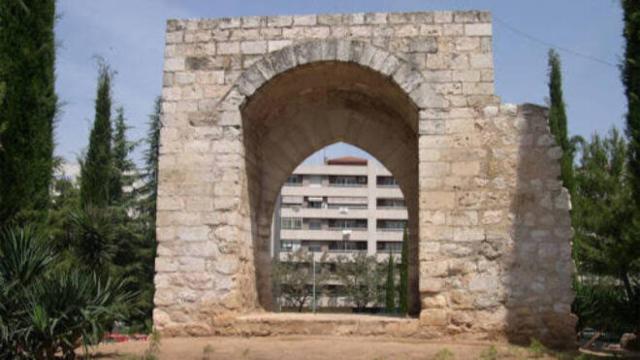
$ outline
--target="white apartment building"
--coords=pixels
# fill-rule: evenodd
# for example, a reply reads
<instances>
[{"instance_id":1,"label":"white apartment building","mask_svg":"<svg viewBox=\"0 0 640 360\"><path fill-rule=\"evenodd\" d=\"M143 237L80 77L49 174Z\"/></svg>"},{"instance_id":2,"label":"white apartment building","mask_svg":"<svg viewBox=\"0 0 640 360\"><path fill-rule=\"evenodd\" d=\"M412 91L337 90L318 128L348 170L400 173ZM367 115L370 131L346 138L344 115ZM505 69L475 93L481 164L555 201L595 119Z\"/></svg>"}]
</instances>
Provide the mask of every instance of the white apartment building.
<instances>
[{"instance_id":1,"label":"white apartment building","mask_svg":"<svg viewBox=\"0 0 640 360\"><path fill-rule=\"evenodd\" d=\"M369 255L395 253L400 253L404 229L407 219L407 211L402 193L391 173L381 165L357 157L344 157L328 160L322 165L302 165L296 168L283 187L274 219L273 246L274 254L297 250L302 247L312 252L347 253L356 251L365 252Z\"/></svg>"}]
</instances>

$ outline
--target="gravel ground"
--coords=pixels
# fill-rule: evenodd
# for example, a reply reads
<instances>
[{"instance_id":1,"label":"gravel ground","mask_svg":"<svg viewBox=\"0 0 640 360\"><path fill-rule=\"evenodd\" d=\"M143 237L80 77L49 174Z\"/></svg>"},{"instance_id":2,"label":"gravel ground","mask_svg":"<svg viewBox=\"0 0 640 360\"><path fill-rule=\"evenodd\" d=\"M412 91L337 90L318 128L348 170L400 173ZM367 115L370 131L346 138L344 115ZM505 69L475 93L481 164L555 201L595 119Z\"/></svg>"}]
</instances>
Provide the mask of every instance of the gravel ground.
<instances>
[{"instance_id":1,"label":"gravel ground","mask_svg":"<svg viewBox=\"0 0 640 360\"><path fill-rule=\"evenodd\" d=\"M255 337L251 338L235 337L179 338L161 339L158 359L184 360L191 359L237 359L294 360L307 359L311 360L366 359L422 359L452 360L477 359L525 359L535 356L526 349L502 343L476 342L456 342L443 340L431 341L412 339L395 339L371 337L356 337L289 336L285 337ZM147 340L115 344L103 344L91 351L96 359L139 359L149 346ZM538 358L555 358L549 356L537 357Z\"/></svg>"}]
</instances>

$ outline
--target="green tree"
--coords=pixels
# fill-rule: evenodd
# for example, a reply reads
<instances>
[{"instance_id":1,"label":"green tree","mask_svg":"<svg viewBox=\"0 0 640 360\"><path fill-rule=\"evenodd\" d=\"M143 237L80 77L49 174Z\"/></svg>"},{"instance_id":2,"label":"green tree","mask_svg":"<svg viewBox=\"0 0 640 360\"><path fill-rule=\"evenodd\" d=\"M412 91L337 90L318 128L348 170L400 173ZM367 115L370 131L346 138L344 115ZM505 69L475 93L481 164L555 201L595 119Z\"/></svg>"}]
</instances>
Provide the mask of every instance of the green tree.
<instances>
[{"instance_id":1,"label":"green tree","mask_svg":"<svg viewBox=\"0 0 640 360\"><path fill-rule=\"evenodd\" d=\"M562 148L563 152L561 160L561 177L564 187L566 187L570 194L573 194L575 188L573 170L574 148L569 140L567 125L567 118L563 96L562 83L561 62L558 53L551 49L548 54L549 80L549 124L551 132L554 136L558 145Z\"/></svg>"},{"instance_id":2,"label":"green tree","mask_svg":"<svg viewBox=\"0 0 640 360\"><path fill-rule=\"evenodd\" d=\"M393 254L389 251L389 258L387 264L387 273L385 285L385 308L386 312L391 313L396 311L396 307L395 294L396 293L394 267L395 267Z\"/></svg>"},{"instance_id":3,"label":"green tree","mask_svg":"<svg viewBox=\"0 0 640 360\"><path fill-rule=\"evenodd\" d=\"M33 221L44 222L49 201L49 186L52 175L54 142L53 138L57 101L55 90L55 39L54 32L56 0L25 0L23 1L0 1L0 85L3 99L0 103L0 130L2 130L2 150L0 156L0 226L12 220L19 223L24 223Z\"/></svg>"},{"instance_id":4,"label":"green tree","mask_svg":"<svg viewBox=\"0 0 640 360\"><path fill-rule=\"evenodd\" d=\"M130 188L133 184L136 176L132 173L135 171L135 163L130 159L130 155L134 149L136 144L128 140L126 132L129 128L126 123L124 115L124 110L121 106L116 109L116 117L114 123L112 149L113 171L111 187L110 191L111 203L118 205L124 205L132 199L125 199L124 187Z\"/></svg>"},{"instance_id":5,"label":"green tree","mask_svg":"<svg viewBox=\"0 0 640 360\"><path fill-rule=\"evenodd\" d=\"M408 314L408 274L409 270L408 257L408 245L409 241L408 236L408 231L406 227L404 229L401 256L400 273L399 296L399 306L401 314Z\"/></svg>"},{"instance_id":6,"label":"green tree","mask_svg":"<svg viewBox=\"0 0 640 360\"><path fill-rule=\"evenodd\" d=\"M381 288L383 288L384 270L384 266L379 266L375 256L368 256L363 253L358 253L351 256L339 256L336 263L336 275L343 287L347 299L355 306L357 311L362 311L370 304L380 302Z\"/></svg>"},{"instance_id":7,"label":"green tree","mask_svg":"<svg viewBox=\"0 0 640 360\"><path fill-rule=\"evenodd\" d=\"M283 261L274 261L272 265L272 277L275 284L278 284L281 290L279 296L286 306L294 307L298 312L302 312L305 306L312 300L313 290L312 286L314 278L312 268L312 264L314 253L301 249L294 252L287 252L287 258ZM319 261L316 262L316 295L320 294L323 283L328 279L329 273L322 265L326 260L327 255L325 252Z\"/></svg>"},{"instance_id":8,"label":"green tree","mask_svg":"<svg viewBox=\"0 0 640 360\"><path fill-rule=\"evenodd\" d=\"M160 131L162 127L161 118L161 98L157 97L154 103L154 110L149 117L146 141L147 146L144 152L144 166L142 174L142 185L136 192L136 200L138 208L138 216L136 220L140 233L133 253L139 264L137 271L137 282L139 286L140 295L139 306L144 316L142 320L150 321L153 308L154 285L153 280L155 272L154 262L156 251L156 207L158 176L158 163L160 148Z\"/></svg>"},{"instance_id":9,"label":"green tree","mask_svg":"<svg viewBox=\"0 0 640 360\"><path fill-rule=\"evenodd\" d=\"M113 168L111 145L112 141L111 112L112 101L111 96L111 82L113 74L109 67L101 62L99 71L97 91L95 106L95 119L90 135L88 151L81 163L80 196L82 207L91 207L104 208L110 204L110 179L112 178Z\"/></svg>"},{"instance_id":10,"label":"green tree","mask_svg":"<svg viewBox=\"0 0 640 360\"><path fill-rule=\"evenodd\" d=\"M155 240L155 229L156 205L158 182L158 165L160 149L160 132L162 127L161 116L161 107L162 99L158 96L154 103L154 108L153 113L149 116L147 138L147 147L144 153L144 166L143 177L144 183L140 189L141 197L140 206L141 204L140 212L146 216L150 220L149 229Z\"/></svg>"},{"instance_id":11,"label":"green tree","mask_svg":"<svg viewBox=\"0 0 640 360\"><path fill-rule=\"evenodd\" d=\"M74 228L73 220L72 216L77 212L80 207L79 190L75 182L61 173L59 176L54 176L52 187L51 203L48 214L48 223L47 230L51 239L51 244L61 255L61 263L66 269L70 269L74 267L72 256L70 253Z\"/></svg>"},{"instance_id":12,"label":"green tree","mask_svg":"<svg viewBox=\"0 0 640 360\"><path fill-rule=\"evenodd\" d=\"M632 0L622 0L624 15L624 30L623 34L626 42L624 58L622 66L622 79L628 104L628 110L626 116L626 133L629 139L628 150L629 171L633 190L633 197L638 207L640 207L640 2Z\"/></svg>"},{"instance_id":13,"label":"green tree","mask_svg":"<svg viewBox=\"0 0 640 360\"><path fill-rule=\"evenodd\" d=\"M579 273L613 279L623 285L621 289L629 305L627 317L638 324L638 307L640 303L640 276L640 223L636 216L633 202L629 200L633 191L631 182L628 175L627 146L624 139L616 129L612 129L607 137L593 136L591 141L582 144L580 163L576 170L576 191L573 201L574 205L573 218L576 231L574 243L574 254Z\"/></svg>"}]
</instances>

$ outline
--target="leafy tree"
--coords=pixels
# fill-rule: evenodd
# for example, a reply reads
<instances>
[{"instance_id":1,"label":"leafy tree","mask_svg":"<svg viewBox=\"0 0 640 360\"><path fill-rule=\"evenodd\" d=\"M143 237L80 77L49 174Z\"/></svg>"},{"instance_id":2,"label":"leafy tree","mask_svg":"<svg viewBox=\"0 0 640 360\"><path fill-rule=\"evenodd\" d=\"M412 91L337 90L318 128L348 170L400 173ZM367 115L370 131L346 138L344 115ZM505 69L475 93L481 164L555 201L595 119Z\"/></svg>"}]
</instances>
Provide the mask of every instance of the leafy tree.
<instances>
[{"instance_id":1,"label":"leafy tree","mask_svg":"<svg viewBox=\"0 0 640 360\"><path fill-rule=\"evenodd\" d=\"M395 312L396 308L395 293L396 293L394 267L395 267L393 255L389 251L389 258L387 264L387 275L385 285L385 309L388 313Z\"/></svg>"},{"instance_id":2,"label":"leafy tree","mask_svg":"<svg viewBox=\"0 0 640 360\"><path fill-rule=\"evenodd\" d=\"M624 22L624 36L626 43L624 61L622 65L622 78L628 105L626 120L626 133L629 141L627 154L628 158L628 169L634 206L633 213L634 226L630 228L633 232L627 241L635 248L632 254L625 254L624 258L629 258L635 255L634 265L636 269L640 260L638 254L640 246L640 227L638 223L640 218L640 3L632 0L623 0ZM635 296L634 313L635 311L636 331L640 330L640 285L636 286L635 293L632 293L632 287L625 275L621 275L624 284L629 297Z\"/></svg>"},{"instance_id":3,"label":"leafy tree","mask_svg":"<svg viewBox=\"0 0 640 360\"><path fill-rule=\"evenodd\" d=\"M578 316L578 329L582 329L588 327L596 329L600 331L612 332L620 334L633 330L633 319L629 319L629 314L633 313L632 305L628 302L624 292L617 283L616 279L598 277L582 276L575 279L573 285L576 295L572 308L572 312Z\"/></svg>"},{"instance_id":4,"label":"leafy tree","mask_svg":"<svg viewBox=\"0 0 640 360\"><path fill-rule=\"evenodd\" d=\"M158 178L158 163L160 148L161 112L161 98L157 97L154 103L154 112L149 116L148 129L146 140L147 146L144 153L144 166L142 176L142 186L136 190L136 200L138 212L135 223L138 228L138 234L135 238L135 248L130 252L137 260L135 268L137 289L141 292L138 305L144 316L141 321L150 321L153 308L154 285L153 278L155 273L154 264L156 249L156 205Z\"/></svg>"},{"instance_id":5,"label":"leafy tree","mask_svg":"<svg viewBox=\"0 0 640 360\"><path fill-rule=\"evenodd\" d=\"M100 63L95 109L95 120L91 131L88 150L81 164L80 195L82 207L89 207L104 208L110 204L110 180L112 176L112 163L113 165L111 146L112 139L111 116L111 82L113 74L109 67L105 63Z\"/></svg>"},{"instance_id":6,"label":"leafy tree","mask_svg":"<svg viewBox=\"0 0 640 360\"><path fill-rule=\"evenodd\" d=\"M401 314L407 314L409 305L408 304L408 275L409 271L408 256L408 245L409 241L408 236L408 231L406 226L403 233L403 238L401 256L400 273L399 296L399 306Z\"/></svg>"},{"instance_id":7,"label":"leafy tree","mask_svg":"<svg viewBox=\"0 0 640 360\"><path fill-rule=\"evenodd\" d=\"M274 282L279 285L281 292L280 296L283 298L285 305L292 306L296 308L300 313L308 303L312 297L313 275L312 269L313 253L301 249L297 251L287 253L287 259L283 261L274 261L272 268L272 277ZM320 264L324 263L326 259L326 252L317 263L316 274L316 289L319 290L328 277L328 272Z\"/></svg>"},{"instance_id":8,"label":"leafy tree","mask_svg":"<svg viewBox=\"0 0 640 360\"><path fill-rule=\"evenodd\" d=\"M23 1L0 1L0 94L0 130L2 134L2 150L0 156L0 226L10 221L18 223L36 222L44 222L49 199L49 186L52 175L54 142L53 138L54 122L57 109L57 97L55 91L55 38L54 34L55 12L55 0L28 0Z\"/></svg>"},{"instance_id":9,"label":"leafy tree","mask_svg":"<svg viewBox=\"0 0 640 360\"><path fill-rule=\"evenodd\" d=\"M72 269L75 265L75 260L71 251L72 241L73 243L74 227L73 217L80 207L79 190L75 182L71 179L63 175L54 177L52 187L51 203L48 215L47 231L51 240L51 245L55 251L61 254L60 266L66 269Z\"/></svg>"},{"instance_id":10,"label":"leafy tree","mask_svg":"<svg viewBox=\"0 0 640 360\"><path fill-rule=\"evenodd\" d=\"M572 195L575 187L574 183L573 166L574 148L569 140L567 125L567 118L563 96L562 83L561 62L558 53L551 49L548 54L549 78L549 123L551 132L554 136L558 145L562 148L563 154L561 161L561 177L563 184L568 190Z\"/></svg>"},{"instance_id":11,"label":"leafy tree","mask_svg":"<svg viewBox=\"0 0 640 360\"><path fill-rule=\"evenodd\" d=\"M369 304L375 303L380 299L381 279L383 279L384 268L380 267L375 256L368 256L363 253L358 253L349 257L345 256L338 257L336 265L336 274L341 283L344 287L346 298L355 306L357 311L361 311L366 308Z\"/></svg>"},{"instance_id":12,"label":"leafy tree","mask_svg":"<svg viewBox=\"0 0 640 360\"><path fill-rule=\"evenodd\" d=\"M624 139L614 127L605 139L595 134L589 143L582 143L580 164L576 170L576 190L574 200L574 224L576 231L574 246L575 261L581 274L586 274L617 279L620 283L626 299L634 310L626 316L637 323L640 298L638 282L640 278L640 220L636 216L633 202L629 200L633 191L631 182L628 175L627 146Z\"/></svg>"}]
</instances>

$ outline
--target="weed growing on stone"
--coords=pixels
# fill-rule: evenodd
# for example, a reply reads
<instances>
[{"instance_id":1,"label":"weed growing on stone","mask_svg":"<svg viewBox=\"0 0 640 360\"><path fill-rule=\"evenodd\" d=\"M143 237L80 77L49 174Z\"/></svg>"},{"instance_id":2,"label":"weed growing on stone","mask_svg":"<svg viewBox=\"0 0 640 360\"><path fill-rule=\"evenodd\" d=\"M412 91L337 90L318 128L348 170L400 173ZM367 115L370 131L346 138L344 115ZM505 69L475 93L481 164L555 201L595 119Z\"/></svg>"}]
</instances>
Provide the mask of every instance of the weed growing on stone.
<instances>
[{"instance_id":1,"label":"weed growing on stone","mask_svg":"<svg viewBox=\"0 0 640 360\"><path fill-rule=\"evenodd\" d=\"M498 352L495 346L491 345L490 347L482 351L480 355L480 360L496 360L498 357Z\"/></svg>"},{"instance_id":2,"label":"weed growing on stone","mask_svg":"<svg viewBox=\"0 0 640 360\"><path fill-rule=\"evenodd\" d=\"M443 348L434 355L433 360L452 360L455 358L453 353L447 348Z\"/></svg>"},{"instance_id":3,"label":"weed growing on stone","mask_svg":"<svg viewBox=\"0 0 640 360\"><path fill-rule=\"evenodd\" d=\"M209 360L210 358L210 354L214 352L214 349L212 345L211 344L207 344L203 349L203 355L202 359L205 360Z\"/></svg>"},{"instance_id":4,"label":"weed growing on stone","mask_svg":"<svg viewBox=\"0 0 640 360\"><path fill-rule=\"evenodd\" d=\"M532 338L529 346L527 349L530 355L534 358L540 358L549 353L549 349L543 345L540 341L534 338Z\"/></svg>"},{"instance_id":5,"label":"weed growing on stone","mask_svg":"<svg viewBox=\"0 0 640 360\"><path fill-rule=\"evenodd\" d=\"M153 330L149 337L149 347L145 351L142 356L142 360L158 360L158 355L160 351L160 345L161 339L160 334L157 330Z\"/></svg>"}]
</instances>

